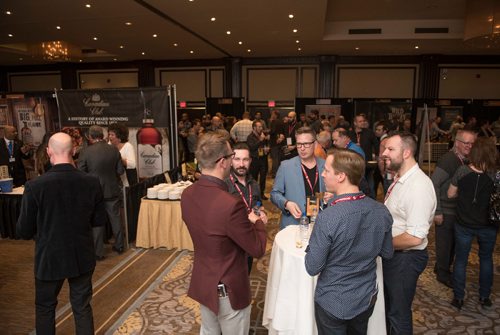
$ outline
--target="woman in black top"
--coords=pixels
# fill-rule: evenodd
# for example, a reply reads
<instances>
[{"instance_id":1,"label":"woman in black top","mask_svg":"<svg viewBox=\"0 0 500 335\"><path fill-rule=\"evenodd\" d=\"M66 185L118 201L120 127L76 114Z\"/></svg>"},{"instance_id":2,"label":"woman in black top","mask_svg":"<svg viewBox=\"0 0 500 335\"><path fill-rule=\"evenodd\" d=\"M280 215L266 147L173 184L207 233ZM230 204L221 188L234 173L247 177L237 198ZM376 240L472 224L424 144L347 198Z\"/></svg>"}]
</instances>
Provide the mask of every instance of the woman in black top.
<instances>
[{"instance_id":1,"label":"woman in black top","mask_svg":"<svg viewBox=\"0 0 500 335\"><path fill-rule=\"evenodd\" d=\"M457 222L455 226L455 260L453 276L454 296L451 304L459 309L462 307L465 293L466 269L469 254L474 237L476 237L479 245L480 271L479 284L479 302L484 307L489 307L493 304L490 299L491 288L493 283L493 253L496 241L497 227L489 222L488 213L489 200L493 187L494 176L497 168L497 157L498 153L495 145L489 138L478 138L472 148L469 156L470 164L459 167L452 179L448 192L448 198L457 197Z\"/></svg>"}]
</instances>

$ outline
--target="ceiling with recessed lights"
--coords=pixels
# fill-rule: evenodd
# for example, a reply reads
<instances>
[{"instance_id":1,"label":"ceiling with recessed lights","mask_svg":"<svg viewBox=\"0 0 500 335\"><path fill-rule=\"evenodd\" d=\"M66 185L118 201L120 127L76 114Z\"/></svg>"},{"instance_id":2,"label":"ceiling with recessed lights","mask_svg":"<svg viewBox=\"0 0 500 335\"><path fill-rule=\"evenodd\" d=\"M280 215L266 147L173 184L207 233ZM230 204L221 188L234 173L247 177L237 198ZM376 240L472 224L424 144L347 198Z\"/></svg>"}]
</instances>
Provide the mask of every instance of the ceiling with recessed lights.
<instances>
[{"instance_id":1,"label":"ceiling with recessed lights","mask_svg":"<svg viewBox=\"0 0 500 335\"><path fill-rule=\"evenodd\" d=\"M48 58L40 48L41 43L61 41L68 49L66 58L73 62L128 61L142 59L163 60L224 58L229 57L271 57L290 56L345 55L488 54L500 54L500 49L481 49L466 45L463 41L466 0L307 0L231 0L109 0L105 1L55 0L24 1L16 0L1 0L0 5L0 65L40 64L58 62L63 58ZM415 33L416 28L424 29L425 33Z\"/></svg>"}]
</instances>

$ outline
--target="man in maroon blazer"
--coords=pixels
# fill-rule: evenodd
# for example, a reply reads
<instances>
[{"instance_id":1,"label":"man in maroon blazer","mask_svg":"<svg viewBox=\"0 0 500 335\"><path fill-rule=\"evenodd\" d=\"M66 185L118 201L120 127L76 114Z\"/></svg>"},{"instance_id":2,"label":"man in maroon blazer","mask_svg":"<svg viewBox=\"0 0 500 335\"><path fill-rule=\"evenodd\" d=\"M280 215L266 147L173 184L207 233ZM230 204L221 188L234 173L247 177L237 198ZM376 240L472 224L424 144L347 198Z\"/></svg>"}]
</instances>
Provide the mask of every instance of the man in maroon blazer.
<instances>
[{"instance_id":1,"label":"man in maroon blazer","mask_svg":"<svg viewBox=\"0 0 500 335\"><path fill-rule=\"evenodd\" d=\"M266 245L266 234L265 225L267 218L263 212L260 217L252 212L248 214L242 199L227 192L227 186L224 180L229 174L234 153L226 137L213 132L204 135L199 139L195 154L202 172L200 179L183 192L181 201L182 215L194 243L194 264L188 296L199 302L202 321L200 334L236 334L247 335L249 331L251 304L250 284L247 269L247 254L257 258L264 254Z\"/></svg>"}]
</instances>

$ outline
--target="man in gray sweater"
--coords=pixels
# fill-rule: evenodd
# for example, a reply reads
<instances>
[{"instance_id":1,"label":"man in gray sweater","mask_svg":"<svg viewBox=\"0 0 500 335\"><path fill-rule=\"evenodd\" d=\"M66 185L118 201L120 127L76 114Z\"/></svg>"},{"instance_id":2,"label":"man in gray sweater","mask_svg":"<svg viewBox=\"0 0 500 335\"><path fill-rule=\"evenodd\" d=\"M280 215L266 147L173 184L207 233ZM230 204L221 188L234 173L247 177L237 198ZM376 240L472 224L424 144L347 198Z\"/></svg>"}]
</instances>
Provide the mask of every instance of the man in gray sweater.
<instances>
[{"instance_id":1,"label":"man in gray sweater","mask_svg":"<svg viewBox=\"0 0 500 335\"><path fill-rule=\"evenodd\" d=\"M456 200L447 197L447 192L451 179L458 168L462 165L467 164L467 157L476 138L476 134L470 131L460 129L457 133L453 149L441 157L438 162L431 178L435 189L437 201L437 206L434 219L435 227L435 239L436 261L434 270L438 281L451 288L453 287L452 280L452 272L450 269L454 259L454 247L455 241L454 227L456 220Z\"/></svg>"}]
</instances>

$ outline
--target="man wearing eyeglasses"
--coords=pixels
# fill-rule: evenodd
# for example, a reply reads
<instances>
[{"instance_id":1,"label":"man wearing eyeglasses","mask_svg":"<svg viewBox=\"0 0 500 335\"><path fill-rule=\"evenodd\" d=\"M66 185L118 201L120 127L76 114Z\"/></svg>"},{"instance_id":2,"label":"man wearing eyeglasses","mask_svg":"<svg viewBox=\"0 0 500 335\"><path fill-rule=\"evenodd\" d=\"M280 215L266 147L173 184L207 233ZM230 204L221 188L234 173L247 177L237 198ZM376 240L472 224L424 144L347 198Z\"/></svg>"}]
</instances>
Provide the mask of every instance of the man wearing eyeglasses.
<instances>
[{"instance_id":1,"label":"man wearing eyeglasses","mask_svg":"<svg viewBox=\"0 0 500 335\"><path fill-rule=\"evenodd\" d=\"M436 212L434 217L435 231L436 262L434 269L437 281L453 289L451 266L453 264L455 253L455 238L454 227L456 220L456 199L450 199L447 195L447 191L453 176L458 168L467 163L467 157L477 136L471 131L465 130L458 130L453 148L439 159L431 179L433 183L436 194L437 204Z\"/></svg>"},{"instance_id":2,"label":"man wearing eyeglasses","mask_svg":"<svg viewBox=\"0 0 500 335\"><path fill-rule=\"evenodd\" d=\"M277 173L271 194L271 200L282 212L280 223L280 230L291 224L298 224L298 220L306 210L306 205L307 197L315 196L317 192L325 192L323 179L320 176L324 168L325 160L314 157L314 145L316 137L314 130L308 127L301 127L295 132L298 156L282 162Z\"/></svg>"},{"instance_id":3,"label":"man wearing eyeglasses","mask_svg":"<svg viewBox=\"0 0 500 335\"><path fill-rule=\"evenodd\" d=\"M249 331L251 306L250 284L247 269L247 254L254 257L261 257L265 252L267 236L265 226L268 218L263 215L258 216L252 210L248 213L243 200L230 194L224 181L229 175L234 154L226 137L216 132L211 132L201 136L197 144L195 155L200 167L202 174L199 180L183 192L181 201L182 217L187 226L194 244L194 263L188 296L200 303L201 321L201 334L228 334L247 335Z\"/></svg>"}]
</instances>

